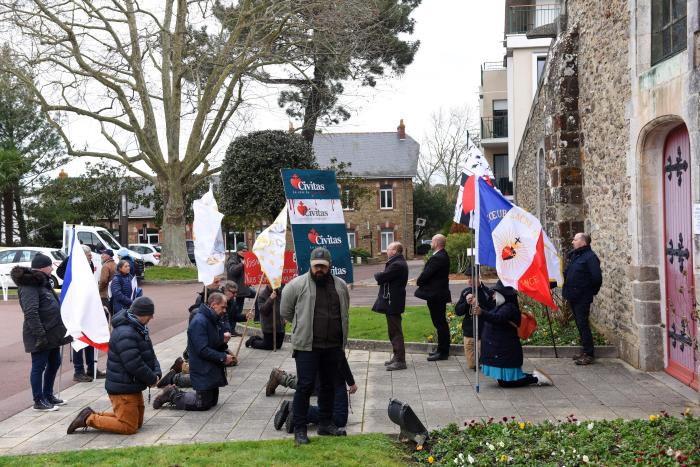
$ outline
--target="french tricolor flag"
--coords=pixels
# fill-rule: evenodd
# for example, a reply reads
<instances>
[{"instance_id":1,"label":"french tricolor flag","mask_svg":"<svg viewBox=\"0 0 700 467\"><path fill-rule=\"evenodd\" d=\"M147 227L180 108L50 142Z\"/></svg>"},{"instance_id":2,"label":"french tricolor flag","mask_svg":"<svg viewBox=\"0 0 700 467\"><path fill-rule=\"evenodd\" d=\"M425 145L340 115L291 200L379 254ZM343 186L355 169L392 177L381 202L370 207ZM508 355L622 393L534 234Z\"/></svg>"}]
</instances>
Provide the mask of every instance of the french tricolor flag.
<instances>
[{"instance_id":1,"label":"french tricolor flag","mask_svg":"<svg viewBox=\"0 0 700 467\"><path fill-rule=\"evenodd\" d=\"M512 287L539 302L553 309L557 308L552 298L549 281L556 281L558 286L563 284L562 277L561 261L553 245L544 232L538 219L523 209L513 204L480 177L475 184L475 219L478 225L476 229L477 263L495 267L499 278L504 285Z\"/></svg>"},{"instance_id":2,"label":"french tricolor flag","mask_svg":"<svg viewBox=\"0 0 700 467\"><path fill-rule=\"evenodd\" d=\"M73 229L71 237L69 258L65 274L60 297L61 307L61 318L67 329L67 334L73 337L72 348L79 350L90 345L104 352L108 352L108 344L110 335L108 326L96 281L90 266Z\"/></svg>"}]
</instances>

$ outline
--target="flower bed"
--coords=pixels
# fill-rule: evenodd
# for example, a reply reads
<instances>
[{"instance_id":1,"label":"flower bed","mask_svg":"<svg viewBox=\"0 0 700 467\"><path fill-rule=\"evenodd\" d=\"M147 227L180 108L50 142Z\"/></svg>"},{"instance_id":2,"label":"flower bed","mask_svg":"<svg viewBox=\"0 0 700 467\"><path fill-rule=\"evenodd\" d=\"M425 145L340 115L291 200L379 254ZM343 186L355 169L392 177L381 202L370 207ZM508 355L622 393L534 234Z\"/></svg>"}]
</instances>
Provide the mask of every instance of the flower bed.
<instances>
[{"instance_id":1,"label":"flower bed","mask_svg":"<svg viewBox=\"0 0 700 467\"><path fill-rule=\"evenodd\" d=\"M572 465L700 465L700 421L687 410L677 418L664 413L650 415L648 419L627 421L623 420L579 421L571 415L560 424L519 422L514 419L465 422L466 427L462 430L453 424L443 429L434 431L430 435L429 444L414 452L414 459L421 464L460 466L469 465L494 465L498 464L552 466Z\"/></svg>"}]
</instances>

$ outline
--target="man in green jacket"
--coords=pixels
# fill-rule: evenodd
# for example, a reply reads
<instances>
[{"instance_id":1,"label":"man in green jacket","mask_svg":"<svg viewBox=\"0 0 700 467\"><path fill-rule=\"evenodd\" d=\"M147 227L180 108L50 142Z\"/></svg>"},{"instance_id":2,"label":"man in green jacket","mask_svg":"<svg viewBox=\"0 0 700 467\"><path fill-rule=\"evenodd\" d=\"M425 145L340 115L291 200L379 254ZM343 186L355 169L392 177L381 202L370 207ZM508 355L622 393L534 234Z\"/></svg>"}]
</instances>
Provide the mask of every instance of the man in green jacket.
<instances>
[{"instance_id":1,"label":"man in green jacket","mask_svg":"<svg viewBox=\"0 0 700 467\"><path fill-rule=\"evenodd\" d=\"M334 383L347 340L348 325L349 292L345 281L330 274L331 254L326 248L320 247L313 250L310 257L310 269L307 273L297 277L286 286L281 301L280 312L283 319L292 323L292 334L291 341L296 365L298 380L293 405L293 420L296 445L309 443L307 432L307 414L311 395L318 375L320 386L318 394L319 420L317 434L323 436L337 436L343 433L331 422L334 402Z\"/></svg>"}]
</instances>

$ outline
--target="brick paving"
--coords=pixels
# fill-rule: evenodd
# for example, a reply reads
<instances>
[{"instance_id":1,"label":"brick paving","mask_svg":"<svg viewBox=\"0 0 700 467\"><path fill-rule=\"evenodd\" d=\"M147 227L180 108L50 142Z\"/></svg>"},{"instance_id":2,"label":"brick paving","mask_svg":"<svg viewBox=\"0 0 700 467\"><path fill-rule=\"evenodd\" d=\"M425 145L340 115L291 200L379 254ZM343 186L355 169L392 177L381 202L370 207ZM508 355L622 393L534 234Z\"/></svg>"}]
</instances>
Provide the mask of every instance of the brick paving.
<instances>
[{"instance_id":1,"label":"brick paving","mask_svg":"<svg viewBox=\"0 0 700 467\"><path fill-rule=\"evenodd\" d=\"M498 387L494 380L482 378L479 395L474 392L475 373L465 369L464 357L451 357L447 361L427 362L424 354L407 354L408 370L393 373L385 371L382 363L389 357L386 352L351 350L348 357L360 390L352 397L348 430L349 434L371 432L398 433L398 428L387 418L387 406L390 397L406 400L429 429L479 418L512 416L523 421L560 420L573 413L578 419L640 418L664 410L675 416L687 408L699 415L698 394L665 374L640 372L618 359L600 359L594 366L576 367L569 359L525 359L526 372L537 366L551 375L555 382L554 387L530 387L506 390ZM230 385L221 390L218 406L206 412L185 412L166 408L156 411L147 406L144 425L138 434L130 436L101 433L91 429L69 436L65 434L67 426L81 408L88 405L97 410L107 410L110 406L102 381L77 384L63 391L61 395L69 403L56 412L38 413L28 409L0 422L0 455L128 446L287 438L291 441L291 436L274 429L272 419L281 402L292 397L292 391L280 387L274 397L265 397L264 387L271 369L276 366L292 372L295 365L288 347L276 353L242 348L240 365L230 370ZM163 367L167 368L185 346L185 332L156 345L156 351Z\"/></svg>"}]
</instances>

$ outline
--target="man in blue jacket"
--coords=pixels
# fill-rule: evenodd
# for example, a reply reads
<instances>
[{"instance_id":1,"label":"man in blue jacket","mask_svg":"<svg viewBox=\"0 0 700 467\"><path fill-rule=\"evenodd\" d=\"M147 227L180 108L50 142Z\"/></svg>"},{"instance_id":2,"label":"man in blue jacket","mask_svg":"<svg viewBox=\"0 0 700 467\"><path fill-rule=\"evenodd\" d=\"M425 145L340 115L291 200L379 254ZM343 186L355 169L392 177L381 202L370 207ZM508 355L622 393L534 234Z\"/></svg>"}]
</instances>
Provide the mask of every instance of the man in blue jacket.
<instances>
[{"instance_id":1,"label":"man in blue jacket","mask_svg":"<svg viewBox=\"0 0 700 467\"><path fill-rule=\"evenodd\" d=\"M564 272L563 296L570 304L580 336L583 350L581 354L574 357L576 365L587 365L594 362L594 350L592 333L589 322L590 308L593 298L599 291L602 284L602 274L598 257L590 247L591 239L590 235L585 233L577 233L572 240L573 249L568 256L568 265Z\"/></svg>"},{"instance_id":2,"label":"man in blue jacket","mask_svg":"<svg viewBox=\"0 0 700 467\"><path fill-rule=\"evenodd\" d=\"M225 315L227 308L226 297L221 293L215 292L209 295L206 304L202 303L198 311L191 320L188 329L188 347L190 379L195 392L187 392L181 391L173 384L167 386L161 390L155 398L153 404L154 409L160 409L164 404L169 403L179 410L198 411L205 411L218 404L219 388L227 385L225 367L233 365L233 356L226 352L226 346L231 334L224 335L224 329L221 318Z\"/></svg>"}]
</instances>

